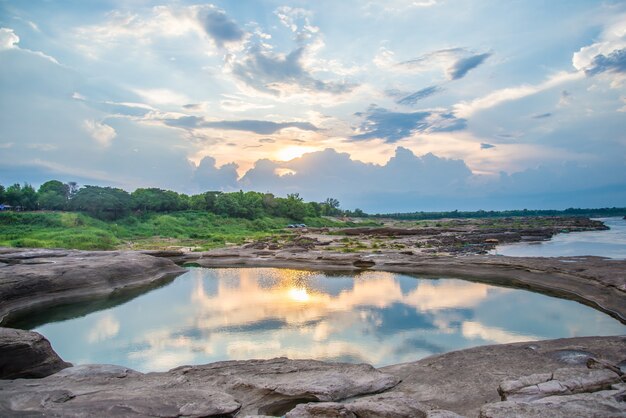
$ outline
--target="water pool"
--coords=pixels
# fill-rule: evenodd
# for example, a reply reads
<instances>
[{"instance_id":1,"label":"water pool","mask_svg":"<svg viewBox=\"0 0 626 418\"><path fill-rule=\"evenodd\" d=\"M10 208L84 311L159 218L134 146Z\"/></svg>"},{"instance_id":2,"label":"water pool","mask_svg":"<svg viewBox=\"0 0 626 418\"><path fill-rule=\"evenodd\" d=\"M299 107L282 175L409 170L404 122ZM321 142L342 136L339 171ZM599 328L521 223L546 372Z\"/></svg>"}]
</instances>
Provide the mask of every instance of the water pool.
<instances>
[{"instance_id":1,"label":"water pool","mask_svg":"<svg viewBox=\"0 0 626 418\"><path fill-rule=\"evenodd\" d=\"M428 279L386 272L365 272L358 274L335 274L272 268L229 269L194 268L166 285L143 294L129 301L78 317L39 326L34 329L45 335L62 358L75 364L98 363L118 364L142 371L160 371L184 364L200 364L229 359L270 358L280 356L336 361L365 362L380 366L415 360L434 354L480 345L574 336L625 334L626 327L617 320L582 304L526 291L449 278Z\"/></svg>"}]
</instances>

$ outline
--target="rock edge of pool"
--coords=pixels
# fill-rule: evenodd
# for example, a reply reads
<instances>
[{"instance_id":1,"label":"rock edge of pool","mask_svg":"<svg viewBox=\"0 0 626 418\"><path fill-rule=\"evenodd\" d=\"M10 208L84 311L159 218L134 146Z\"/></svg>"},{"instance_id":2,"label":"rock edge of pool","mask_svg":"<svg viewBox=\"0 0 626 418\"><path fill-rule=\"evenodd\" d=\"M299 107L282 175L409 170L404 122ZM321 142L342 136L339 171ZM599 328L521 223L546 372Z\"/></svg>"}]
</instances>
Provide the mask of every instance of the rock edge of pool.
<instances>
[{"instance_id":1,"label":"rock edge of pool","mask_svg":"<svg viewBox=\"0 0 626 418\"><path fill-rule=\"evenodd\" d=\"M0 327L0 409L2 416L220 416L354 417L381 416L393 417L518 416L626 416L626 336L573 338L477 347L433 356L417 361L375 369L368 365L285 359L230 361L194 366L182 366L163 373L141 373L114 365L71 366L58 357L46 338L34 332ZM172 279L186 271L181 265L212 267L276 267L331 271L354 271L367 270L430 275L451 275L469 280L526 289L587 304L626 323L626 261L592 257L524 258L482 255L436 255L401 252L371 253L342 253L319 250L232 248L194 254L177 251L125 251L97 252L61 250L0 248L0 325L33 311L118 294L133 294Z\"/></svg>"}]
</instances>

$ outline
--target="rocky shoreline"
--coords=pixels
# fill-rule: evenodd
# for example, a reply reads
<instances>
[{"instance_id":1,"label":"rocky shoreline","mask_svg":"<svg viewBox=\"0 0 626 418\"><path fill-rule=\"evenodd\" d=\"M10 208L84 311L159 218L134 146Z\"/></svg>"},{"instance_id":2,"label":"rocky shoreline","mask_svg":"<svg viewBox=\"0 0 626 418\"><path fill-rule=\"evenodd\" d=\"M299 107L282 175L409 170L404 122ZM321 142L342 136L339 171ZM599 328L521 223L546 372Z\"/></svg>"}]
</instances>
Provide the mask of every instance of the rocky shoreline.
<instances>
[{"instance_id":1,"label":"rocky shoreline","mask_svg":"<svg viewBox=\"0 0 626 418\"><path fill-rule=\"evenodd\" d=\"M626 337L588 337L480 347L433 356L419 361L376 369L372 366L285 359L234 361L198 366L183 366L164 373L141 373L118 366L99 365L70 367L57 356L40 334L0 327L0 387L0 415L18 416L226 416L285 415L289 417L333 416L342 417L440 417L471 416L491 417L520 416L626 416L626 386L623 373L626 366ZM425 275L460 277L482 282L527 289L583 302L626 323L626 261L595 257L517 258L483 255L465 255L441 250L434 254L417 247L411 251L394 247L351 252L324 249L325 234L314 230L285 245L251 243L246 246L199 253L175 251L140 251L87 252L66 250L44 250L0 249L0 326L15 326L24 316L56 306L84 301L87 311L108 298L131 297L146 289L168 281L185 271L184 265L212 267L276 267L344 271L373 270ZM416 237L393 232L393 237Z\"/></svg>"}]
</instances>

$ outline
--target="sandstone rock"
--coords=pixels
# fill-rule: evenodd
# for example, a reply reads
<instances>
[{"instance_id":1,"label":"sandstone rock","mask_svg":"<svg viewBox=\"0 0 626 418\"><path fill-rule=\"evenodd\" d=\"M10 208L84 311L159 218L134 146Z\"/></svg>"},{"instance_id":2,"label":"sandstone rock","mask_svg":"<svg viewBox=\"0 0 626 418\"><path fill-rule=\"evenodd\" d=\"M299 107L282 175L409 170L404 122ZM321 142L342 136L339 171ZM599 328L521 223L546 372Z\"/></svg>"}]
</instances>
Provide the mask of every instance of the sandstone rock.
<instances>
[{"instance_id":1,"label":"sandstone rock","mask_svg":"<svg viewBox=\"0 0 626 418\"><path fill-rule=\"evenodd\" d=\"M286 414L286 418L334 417L365 418L460 418L461 416L449 411L437 410L432 410L427 406L401 393L386 393L361 398L344 403L330 402L299 404L291 411Z\"/></svg>"},{"instance_id":2,"label":"sandstone rock","mask_svg":"<svg viewBox=\"0 0 626 418\"><path fill-rule=\"evenodd\" d=\"M503 382L499 385L498 392L500 393L502 400L512 400L531 401L554 395L567 395L584 392L593 392L604 389L609 389L611 385L621 382L619 374L607 369L596 369L592 370L577 368L561 368L550 374L537 374Z\"/></svg>"},{"instance_id":3,"label":"sandstone rock","mask_svg":"<svg viewBox=\"0 0 626 418\"><path fill-rule=\"evenodd\" d=\"M65 250L14 250L0 254L0 260L7 264L0 266L0 324L5 324L32 310L104 297L114 293L118 294L144 287L170 279L186 271L167 259L154 257L136 252L107 251L95 252Z\"/></svg>"},{"instance_id":4,"label":"sandstone rock","mask_svg":"<svg viewBox=\"0 0 626 418\"><path fill-rule=\"evenodd\" d=\"M5 328L0 328L0 379L35 378L39 378L48 376L72 365L62 360L51 347L49 341L39 333L15 329Z\"/></svg>"},{"instance_id":5,"label":"sandstone rock","mask_svg":"<svg viewBox=\"0 0 626 418\"><path fill-rule=\"evenodd\" d=\"M556 418L613 418L626 416L626 402L615 400L618 391L612 390L592 393L547 397L533 402L529 401L524 402L508 401L489 404L481 408L480 418L508 418L512 417L541 418L547 417Z\"/></svg>"},{"instance_id":6,"label":"sandstone rock","mask_svg":"<svg viewBox=\"0 0 626 418\"><path fill-rule=\"evenodd\" d=\"M243 403L242 414L252 414L281 415L292 409L296 404L323 401L337 401L352 397L381 392L390 389L398 383L398 379L390 375L381 372L366 364L329 363L312 360L290 360L282 357L269 360L227 361L198 366L186 366L174 369L168 373L174 379L181 377L192 385L210 385L221 388Z\"/></svg>"},{"instance_id":7,"label":"sandstone rock","mask_svg":"<svg viewBox=\"0 0 626 418\"><path fill-rule=\"evenodd\" d=\"M110 417L137 417L141 416L170 417L184 416L189 417L233 416L241 405L230 395L218 389L204 386L190 387L185 385L173 386L166 380L156 379L144 374L117 366L88 365L69 368L35 382L24 379L0 381L0 416L26 415L45 415L71 417L105 416Z\"/></svg>"}]
</instances>

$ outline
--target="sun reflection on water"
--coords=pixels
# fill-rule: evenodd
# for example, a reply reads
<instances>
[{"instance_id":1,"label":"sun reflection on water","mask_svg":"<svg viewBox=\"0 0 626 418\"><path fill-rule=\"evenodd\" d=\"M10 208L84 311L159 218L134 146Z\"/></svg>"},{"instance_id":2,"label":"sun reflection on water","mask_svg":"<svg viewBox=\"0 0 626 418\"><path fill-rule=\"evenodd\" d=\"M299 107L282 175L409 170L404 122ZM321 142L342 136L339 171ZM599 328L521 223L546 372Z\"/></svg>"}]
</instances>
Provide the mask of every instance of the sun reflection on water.
<instances>
[{"instance_id":1,"label":"sun reflection on water","mask_svg":"<svg viewBox=\"0 0 626 418\"><path fill-rule=\"evenodd\" d=\"M164 370L183 364L198 364L230 359L268 358L282 356L372 363L378 366L414 360L432 354L488 343L503 343L582 335L580 330L592 329L598 334L605 328L605 335L624 333L624 327L611 318L575 303L521 291L490 286L485 284L452 279L430 280L382 272L365 272L355 275L326 276L322 273L284 269L198 269L191 270L166 287L145 294L125 304L79 318L39 328L53 343L63 357L78 363L96 362L118 364L144 371ZM82 345L74 344L76 333L83 334ZM575 318L576 327L566 318Z\"/></svg>"}]
</instances>

